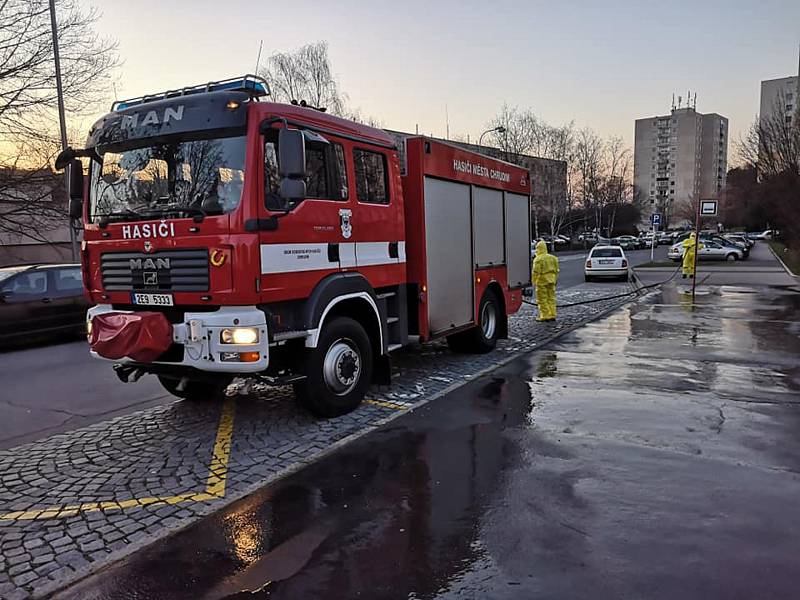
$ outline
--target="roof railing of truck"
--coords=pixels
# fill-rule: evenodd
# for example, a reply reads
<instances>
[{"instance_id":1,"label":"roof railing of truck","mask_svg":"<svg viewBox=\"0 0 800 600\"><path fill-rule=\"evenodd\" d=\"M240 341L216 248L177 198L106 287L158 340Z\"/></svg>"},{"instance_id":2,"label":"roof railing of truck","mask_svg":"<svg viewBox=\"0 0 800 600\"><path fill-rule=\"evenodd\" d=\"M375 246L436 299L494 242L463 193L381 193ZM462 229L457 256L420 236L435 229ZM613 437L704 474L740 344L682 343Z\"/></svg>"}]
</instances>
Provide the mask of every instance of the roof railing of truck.
<instances>
[{"instance_id":1,"label":"roof railing of truck","mask_svg":"<svg viewBox=\"0 0 800 600\"><path fill-rule=\"evenodd\" d=\"M130 107L164 99L183 96L192 94L223 91L243 91L248 93L253 100L270 94L269 85L264 79L256 75L249 74L244 76L206 83L158 93L146 95L126 100L116 101L112 104L111 111L120 111Z\"/></svg>"}]
</instances>

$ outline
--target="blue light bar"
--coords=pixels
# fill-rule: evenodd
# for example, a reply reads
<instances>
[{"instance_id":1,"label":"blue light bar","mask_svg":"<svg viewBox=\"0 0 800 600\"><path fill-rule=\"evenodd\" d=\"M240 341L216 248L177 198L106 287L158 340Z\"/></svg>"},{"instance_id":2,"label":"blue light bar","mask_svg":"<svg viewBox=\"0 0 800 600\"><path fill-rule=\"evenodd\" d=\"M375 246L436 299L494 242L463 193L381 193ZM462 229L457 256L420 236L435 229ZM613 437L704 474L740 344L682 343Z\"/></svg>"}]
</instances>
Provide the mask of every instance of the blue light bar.
<instances>
[{"instance_id":1,"label":"blue light bar","mask_svg":"<svg viewBox=\"0 0 800 600\"><path fill-rule=\"evenodd\" d=\"M206 83L139 97L121 101L115 101L111 106L111 111L120 111L133 106L164 99L192 94L222 91L243 91L248 93L252 99L270 95L268 83L262 78L251 74L240 77Z\"/></svg>"}]
</instances>

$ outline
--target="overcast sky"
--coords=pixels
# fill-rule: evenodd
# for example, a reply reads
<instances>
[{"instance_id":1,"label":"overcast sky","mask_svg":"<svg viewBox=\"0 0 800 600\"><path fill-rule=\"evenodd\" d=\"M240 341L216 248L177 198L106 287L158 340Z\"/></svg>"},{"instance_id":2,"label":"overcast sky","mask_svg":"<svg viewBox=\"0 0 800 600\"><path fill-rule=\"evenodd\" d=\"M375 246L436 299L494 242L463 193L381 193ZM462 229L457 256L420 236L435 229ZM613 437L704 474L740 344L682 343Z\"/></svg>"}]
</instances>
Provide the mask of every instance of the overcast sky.
<instances>
[{"instance_id":1,"label":"overcast sky","mask_svg":"<svg viewBox=\"0 0 800 600\"><path fill-rule=\"evenodd\" d=\"M476 137L504 102L530 108L553 125L569 121L590 126L603 135L619 134L631 145L635 118L669 112L672 94L696 93L699 112L717 112L729 118L734 136L748 126L757 114L760 80L797 74L800 37L800 0L650 1L473 1L408 0L404 2L284 0L137 0L84 0L101 8L100 33L116 37L123 62L116 93L123 98L253 71L260 41L264 43L263 56L320 40L328 41L333 68L352 106L380 120L386 127L444 135L446 105L452 133Z\"/></svg>"}]
</instances>

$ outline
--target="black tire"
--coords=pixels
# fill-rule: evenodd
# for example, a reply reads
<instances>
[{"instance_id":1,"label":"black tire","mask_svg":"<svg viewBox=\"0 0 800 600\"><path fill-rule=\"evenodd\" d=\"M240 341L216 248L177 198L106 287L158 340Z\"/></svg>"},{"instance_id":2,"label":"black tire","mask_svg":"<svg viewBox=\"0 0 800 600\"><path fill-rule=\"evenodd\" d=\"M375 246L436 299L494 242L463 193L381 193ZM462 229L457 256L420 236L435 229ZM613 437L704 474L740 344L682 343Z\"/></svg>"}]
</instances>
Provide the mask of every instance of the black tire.
<instances>
[{"instance_id":1,"label":"black tire","mask_svg":"<svg viewBox=\"0 0 800 600\"><path fill-rule=\"evenodd\" d=\"M222 399L225 391L232 380L231 376L220 374L217 379L213 381L201 380L189 380L185 385L182 390L177 389L181 379L180 377L175 378L167 376L158 375L158 379L162 386L171 394L179 398L194 402L201 401L214 401Z\"/></svg>"},{"instance_id":2,"label":"black tire","mask_svg":"<svg viewBox=\"0 0 800 600\"><path fill-rule=\"evenodd\" d=\"M726 257L726 261L736 261L738 260L738 256L734 253L729 253Z\"/></svg>"},{"instance_id":3,"label":"black tire","mask_svg":"<svg viewBox=\"0 0 800 600\"><path fill-rule=\"evenodd\" d=\"M500 320L502 316L501 305L494 291L488 290L482 295L478 313L480 321L479 325L459 333L447 337L448 345L452 351L460 353L472 353L483 354L492 351L496 346L500 330Z\"/></svg>"},{"instance_id":4,"label":"black tire","mask_svg":"<svg viewBox=\"0 0 800 600\"><path fill-rule=\"evenodd\" d=\"M593 280L592 276L586 275L585 276L585 282L589 282L593 281Z\"/></svg>"},{"instance_id":5,"label":"black tire","mask_svg":"<svg viewBox=\"0 0 800 600\"><path fill-rule=\"evenodd\" d=\"M620 280L624 282L628 282L630 279L629 273L620 277Z\"/></svg>"},{"instance_id":6,"label":"black tire","mask_svg":"<svg viewBox=\"0 0 800 600\"><path fill-rule=\"evenodd\" d=\"M316 348L307 352L302 370L305 379L294 384L295 393L299 403L315 415L326 418L340 416L355 410L361 403L371 383L373 368L373 351L368 335L360 323L347 317L337 317L324 325Z\"/></svg>"}]
</instances>

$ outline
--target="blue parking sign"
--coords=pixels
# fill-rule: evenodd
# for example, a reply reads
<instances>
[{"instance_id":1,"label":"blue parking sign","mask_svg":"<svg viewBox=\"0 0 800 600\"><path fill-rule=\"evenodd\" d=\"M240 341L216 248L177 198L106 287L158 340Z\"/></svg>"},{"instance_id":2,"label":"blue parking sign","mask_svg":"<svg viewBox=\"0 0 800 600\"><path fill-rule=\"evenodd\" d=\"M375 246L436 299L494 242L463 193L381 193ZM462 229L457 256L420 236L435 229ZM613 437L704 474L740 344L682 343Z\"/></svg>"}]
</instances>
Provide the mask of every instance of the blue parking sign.
<instances>
[{"instance_id":1,"label":"blue parking sign","mask_svg":"<svg viewBox=\"0 0 800 600\"><path fill-rule=\"evenodd\" d=\"M651 223L654 225L660 225L661 221L661 214L659 213L655 213L651 214Z\"/></svg>"}]
</instances>

